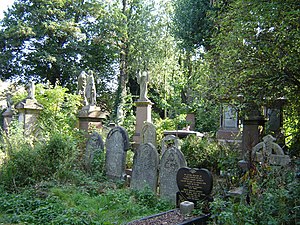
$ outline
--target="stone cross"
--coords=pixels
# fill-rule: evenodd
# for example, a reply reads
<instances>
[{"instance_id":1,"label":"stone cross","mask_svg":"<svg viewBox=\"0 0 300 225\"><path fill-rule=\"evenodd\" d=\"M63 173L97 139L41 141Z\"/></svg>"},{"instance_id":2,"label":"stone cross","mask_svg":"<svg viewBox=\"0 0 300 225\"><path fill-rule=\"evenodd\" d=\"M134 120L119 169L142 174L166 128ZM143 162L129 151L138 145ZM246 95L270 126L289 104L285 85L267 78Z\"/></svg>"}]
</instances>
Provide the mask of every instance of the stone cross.
<instances>
[{"instance_id":1,"label":"stone cross","mask_svg":"<svg viewBox=\"0 0 300 225\"><path fill-rule=\"evenodd\" d=\"M113 128L112 128L108 134L106 140L106 160L105 164L106 174L109 179L118 180L123 180L125 176L126 157L127 151L129 147L129 140L127 131L122 127L118 126Z\"/></svg>"},{"instance_id":2,"label":"stone cross","mask_svg":"<svg viewBox=\"0 0 300 225\"><path fill-rule=\"evenodd\" d=\"M268 136L263 137L263 142L261 142L254 146L252 150L252 156L256 161L263 162L267 162L271 164L272 165L279 165L284 166L290 163L291 161L290 157L287 155L285 155L282 149L278 144L274 142L276 139L270 135L266 135Z\"/></svg>"},{"instance_id":3,"label":"stone cross","mask_svg":"<svg viewBox=\"0 0 300 225\"><path fill-rule=\"evenodd\" d=\"M140 145L138 149L135 152L133 163L133 167L131 181L131 188L134 189L138 190L142 190L147 187L151 189L154 193L156 193L158 177L158 168L159 158L158 153L155 147L155 146L150 143L147 143Z\"/></svg>"}]
</instances>

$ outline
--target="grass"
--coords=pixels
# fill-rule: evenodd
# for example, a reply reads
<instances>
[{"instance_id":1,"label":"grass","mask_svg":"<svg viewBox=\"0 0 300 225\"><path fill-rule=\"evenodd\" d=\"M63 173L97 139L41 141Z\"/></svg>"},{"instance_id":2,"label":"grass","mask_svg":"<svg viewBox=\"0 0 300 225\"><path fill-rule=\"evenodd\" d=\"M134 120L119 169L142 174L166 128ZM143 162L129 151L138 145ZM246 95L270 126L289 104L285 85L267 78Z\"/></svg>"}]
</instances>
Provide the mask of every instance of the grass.
<instances>
[{"instance_id":1,"label":"grass","mask_svg":"<svg viewBox=\"0 0 300 225\"><path fill-rule=\"evenodd\" d=\"M159 199L153 194L148 189L140 192L134 191L127 188L108 188L105 190L101 189L101 193L97 193L86 188L72 185L66 185L50 186L45 185L42 187L29 187L23 190L19 193L8 193L2 190L0 192L0 224L99 224L103 225L116 224L125 224L130 221L167 210L171 209L171 206Z\"/></svg>"}]
</instances>

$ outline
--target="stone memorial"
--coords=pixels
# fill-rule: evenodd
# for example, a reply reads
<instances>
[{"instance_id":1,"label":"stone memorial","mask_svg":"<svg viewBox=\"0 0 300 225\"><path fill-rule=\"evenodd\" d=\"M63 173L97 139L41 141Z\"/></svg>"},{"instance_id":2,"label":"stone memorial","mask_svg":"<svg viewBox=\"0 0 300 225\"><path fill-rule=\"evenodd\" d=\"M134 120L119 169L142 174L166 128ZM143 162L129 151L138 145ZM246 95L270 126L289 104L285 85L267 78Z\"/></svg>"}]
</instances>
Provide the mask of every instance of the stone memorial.
<instances>
[{"instance_id":1,"label":"stone memorial","mask_svg":"<svg viewBox=\"0 0 300 225\"><path fill-rule=\"evenodd\" d=\"M176 180L177 173L180 168L185 167L187 166L184 156L180 150L174 146L172 146L166 150L162 156L160 163L159 178L160 194L161 198L168 200L170 202L175 205L176 203L176 193L179 191Z\"/></svg>"},{"instance_id":2,"label":"stone memorial","mask_svg":"<svg viewBox=\"0 0 300 225\"><path fill-rule=\"evenodd\" d=\"M150 143L157 147L156 138L156 128L154 124L150 122L145 122L141 132L142 139L142 143L144 144L146 143Z\"/></svg>"},{"instance_id":3,"label":"stone memorial","mask_svg":"<svg viewBox=\"0 0 300 225\"><path fill-rule=\"evenodd\" d=\"M133 137L133 140L137 146L142 143L142 140L141 131L145 122L152 122L151 109L153 104L147 97L147 84L149 80L149 73L146 71L142 72L137 73L137 81L140 85L140 94L139 99L135 102L136 108L136 116L135 133Z\"/></svg>"},{"instance_id":4,"label":"stone memorial","mask_svg":"<svg viewBox=\"0 0 300 225\"><path fill-rule=\"evenodd\" d=\"M91 169L92 163L95 157L99 157L103 151L104 149L104 144L101 135L96 132L93 132L89 137L88 141L87 141L85 153L84 158L84 165L87 171L91 171Z\"/></svg>"},{"instance_id":5,"label":"stone memorial","mask_svg":"<svg viewBox=\"0 0 300 225\"><path fill-rule=\"evenodd\" d=\"M17 109L19 114L18 119L19 123L23 124L24 133L25 135L34 134L37 132L36 127L35 127L37 119L43 107L41 104L39 104L35 98L35 85L33 81L31 81L26 85L27 97L17 104L15 108Z\"/></svg>"},{"instance_id":6,"label":"stone memorial","mask_svg":"<svg viewBox=\"0 0 300 225\"><path fill-rule=\"evenodd\" d=\"M176 178L179 191L178 190L177 197L177 205L184 201L188 201L192 202L196 205L198 201L207 200L210 198L211 190L212 192L213 182L213 178L211 172L206 169L194 169L183 167L185 168L180 168L177 173L177 177Z\"/></svg>"},{"instance_id":7,"label":"stone memorial","mask_svg":"<svg viewBox=\"0 0 300 225\"><path fill-rule=\"evenodd\" d=\"M172 146L173 146L178 149L179 149L179 138L174 135L168 135L164 137L161 143L161 152L162 150L161 154L163 155L166 150L167 149L171 147Z\"/></svg>"},{"instance_id":8,"label":"stone memorial","mask_svg":"<svg viewBox=\"0 0 300 225\"><path fill-rule=\"evenodd\" d=\"M158 170L159 158L158 153L154 145L150 143L144 143L146 144L141 144L137 150L136 149L133 161L133 165L131 181L131 188L137 190L142 190L147 187L151 189L155 194L157 189L158 175Z\"/></svg>"},{"instance_id":9,"label":"stone memorial","mask_svg":"<svg viewBox=\"0 0 300 225\"><path fill-rule=\"evenodd\" d=\"M113 128L112 128L108 134L106 140L106 153L105 166L106 174L109 179L116 180L124 180L126 163L126 157L127 151L129 148L129 140L127 131L122 127L118 126Z\"/></svg>"},{"instance_id":10,"label":"stone memorial","mask_svg":"<svg viewBox=\"0 0 300 225\"><path fill-rule=\"evenodd\" d=\"M94 74L92 70L89 70L88 74L86 74L83 70L78 77L77 92L77 94L81 95L83 99L83 107L79 112L78 119L79 117L79 128L82 130L88 131L92 128L98 128L98 129L102 128L102 122L106 117L106 113L102 111L101 111L100 107L96 106L96 87L95 83Z\"/></svg>"},{"instance_id":11,"label":"stone memorial","mask_svg":"<svg viewBox=\"0 0 300 225\"><path fill-rule=\"evenodd\" d=\"M11 93L7 93L6 98L7 107L5 111L2 113L3 119L3 129L7 134L9 130L9 126L12 120L13 114L14 114L12 108L13 106L12 97Z\"/></svg>"},{"instance_id":12,"label":"stone memorial","mask_svg":"<svg viewBox=\"0 0 300 225\"><path fill-rule=\"evenodd\" d=\"M254 146L252 150L252 158L256 161L264 163L268 163L271 165L276 165L285 166L291 162L291 160L289 156L284 154L283 150L282 149L278 144L274 142L276 139L270 135L266 135L268 136L263 137L263 142L261 142Z\"/></svg>"}]
</instances>

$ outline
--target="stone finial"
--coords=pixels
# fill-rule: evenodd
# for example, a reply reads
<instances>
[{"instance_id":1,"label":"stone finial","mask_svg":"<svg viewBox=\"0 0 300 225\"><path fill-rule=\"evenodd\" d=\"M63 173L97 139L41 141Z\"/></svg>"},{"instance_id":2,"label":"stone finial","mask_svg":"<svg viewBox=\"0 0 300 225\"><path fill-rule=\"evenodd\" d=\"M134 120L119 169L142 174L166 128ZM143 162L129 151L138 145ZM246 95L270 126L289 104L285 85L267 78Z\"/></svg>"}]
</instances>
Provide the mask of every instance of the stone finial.
<instances>
[{"instance_id":1,"label":"stone finial","mask_svg":"<svg viewBox=\"0 0 300 225\"><path fill-rule=\"evenodd\" d=\"M28 94L27 97L27 99L35 99L35 85L33 81L30 81L26 86L26 90Z\"/></svg>"}]
</instances>

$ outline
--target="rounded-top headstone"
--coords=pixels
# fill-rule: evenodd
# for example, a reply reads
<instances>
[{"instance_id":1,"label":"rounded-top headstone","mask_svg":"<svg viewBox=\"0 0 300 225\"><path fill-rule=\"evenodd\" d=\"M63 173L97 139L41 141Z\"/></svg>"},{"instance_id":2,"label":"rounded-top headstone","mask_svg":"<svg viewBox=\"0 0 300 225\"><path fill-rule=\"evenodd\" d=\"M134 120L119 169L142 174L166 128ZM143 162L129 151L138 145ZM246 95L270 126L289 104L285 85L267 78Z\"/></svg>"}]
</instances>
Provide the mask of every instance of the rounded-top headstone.
<instances>
[{"instance_id":1,"label":"rounded-top headstone","mask_svg":"<svg viewBox=\"0 0 300 225\"><path fill-rule=\"evenodd\" d=\"M111 129L107 136L106 141L106 160L105 164L106 174L110 179L116 180L120 180L124 179L125 173L126 155L127 151L129 148L129 140L127 131L122 127L117 126Z\"/></svg>"}]
</instances>

